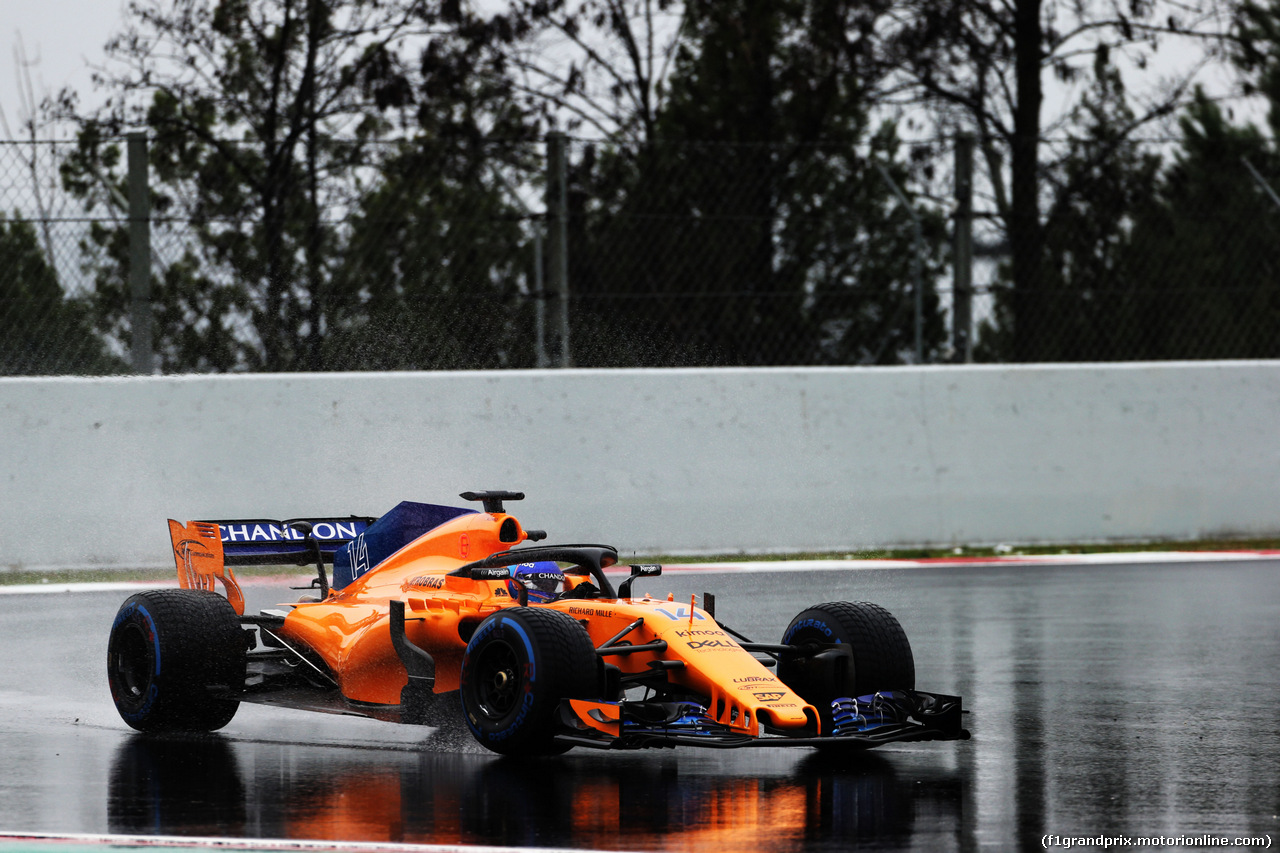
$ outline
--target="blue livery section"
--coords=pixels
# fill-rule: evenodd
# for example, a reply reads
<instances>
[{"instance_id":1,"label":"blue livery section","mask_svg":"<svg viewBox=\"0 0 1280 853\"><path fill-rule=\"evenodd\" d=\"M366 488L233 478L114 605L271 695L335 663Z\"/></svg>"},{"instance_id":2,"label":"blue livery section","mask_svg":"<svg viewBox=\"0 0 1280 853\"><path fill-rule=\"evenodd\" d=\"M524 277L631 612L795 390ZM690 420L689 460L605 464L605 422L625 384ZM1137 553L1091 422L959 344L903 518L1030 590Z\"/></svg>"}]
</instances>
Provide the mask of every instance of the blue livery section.
<instances>
[{"instance_id":1,"label":"blue livery section","mask_svg":"<svg viewBox=\"0 0 1280 853\"><path fill-rule=\"evenodd\" d=\"M304 565L314 560L314 554L304 535L288 525L305 520L309 524L324 556L331 559L336 551L366 530L376 519L369 517L349 516L295 519L285 521L266 519L241 519L204 522L218 525L223 546L225 563L229 565L276 564L291 564Z\"/></svg>"},{"instance_id":2,"label":"blue livery section","mask_svg":"<svg viewBox=\"0 0 1280 853\"><path fill-rule=\"evenodd\" d=\"M333 558L333 589L341 590L394 553L426 532L461 515L474 514L476 510L404 501L370 525L347 544L337 549Z\"/></svg>"}]
</instances>

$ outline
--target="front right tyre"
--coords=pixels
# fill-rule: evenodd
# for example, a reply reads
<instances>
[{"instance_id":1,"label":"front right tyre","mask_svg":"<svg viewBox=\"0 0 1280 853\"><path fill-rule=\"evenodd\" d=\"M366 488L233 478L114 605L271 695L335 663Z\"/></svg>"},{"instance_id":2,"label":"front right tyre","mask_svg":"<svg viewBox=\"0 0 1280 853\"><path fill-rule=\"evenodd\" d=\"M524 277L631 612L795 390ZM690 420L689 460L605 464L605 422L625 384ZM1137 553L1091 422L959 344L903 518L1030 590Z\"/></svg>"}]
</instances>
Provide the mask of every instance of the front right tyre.
<instances>
[{"instance_id":1,"label":"front right tyre","mask_svg":"<svg viewBox=\"0 0 1280 853\"><path fill-rule=\"evenodd\" d=\"M597 691L599 666L594 647L585 630L572 617L558 611L529 607L514 607L498 611L481 623L470 639L461 667L460 697L465 721L478 743L495 752L508 755L549 755L566 750L554 740L558 725L556 713L562 700L570 698L588 699Z\"/></svg>"},{"instance_id":2,"label":"front right tyre","mask_svg":"<svg viewBox=\"0 0 1280 853\"><path fill-rule=\"evenodd\" d=\"M829 602L812 606L793 617L783 635L781 643L808 649L811 653L785 657L779 663L777 676L818 710L824 733L832 728L831 702L837 698L857 697L893 689L915 689L915 671L913 654L907 637L897 619L885 608L869 602ZM828 644L842 644L848 647L849 657L812 653Z\"/></svg>"}]
</instances>

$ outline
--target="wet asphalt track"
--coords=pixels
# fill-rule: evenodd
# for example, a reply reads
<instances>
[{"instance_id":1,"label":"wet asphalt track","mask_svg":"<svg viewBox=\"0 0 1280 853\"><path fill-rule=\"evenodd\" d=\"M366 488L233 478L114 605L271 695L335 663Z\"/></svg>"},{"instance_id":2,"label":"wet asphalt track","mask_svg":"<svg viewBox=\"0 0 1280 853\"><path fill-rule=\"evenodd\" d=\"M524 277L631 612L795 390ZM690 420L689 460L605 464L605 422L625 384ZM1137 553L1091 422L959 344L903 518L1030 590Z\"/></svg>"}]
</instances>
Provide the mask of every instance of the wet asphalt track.
<instances>
[{"instance_id":1,"label":"wet asphalt track","mask_svg":"<svg viewBox=\"0 0 1280 853\"><path fill-rule=\"evenodd\" d=\"M125 592L0 595L0 628L5 674L0 686L0 832L115 833L649 850L1040 849L1042 836L1280 836L1280 560L1172 565L1021 567L669 575L638 588L657 593L717 592L719 617L755 639L775 641L792 614L817 601L874 600L898 614L914 646L920 688L964 695L974 736L969 742L888 746L835 766L806 750L672 751L620 754L576 750L562 757L524 764L482 753L465 732L437 731L245 705L225 732L210 738L148 738L132 733L115 715L104 681L107 628ZM288 599L270 587L251 586L251 609Z\"/></svg>"}]
</instances>

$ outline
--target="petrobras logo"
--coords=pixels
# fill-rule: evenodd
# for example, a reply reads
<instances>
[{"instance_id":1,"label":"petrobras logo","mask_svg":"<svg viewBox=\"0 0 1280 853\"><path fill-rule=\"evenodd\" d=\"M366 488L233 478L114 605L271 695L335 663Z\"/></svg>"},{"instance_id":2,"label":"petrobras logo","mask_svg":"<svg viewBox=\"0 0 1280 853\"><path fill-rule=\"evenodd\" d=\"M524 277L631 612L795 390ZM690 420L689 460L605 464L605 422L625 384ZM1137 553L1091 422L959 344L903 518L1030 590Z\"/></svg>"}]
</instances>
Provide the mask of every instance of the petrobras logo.
<instances>
[{"instance_id":1,"label":"petrobras logo","mask_svg":"<svg viewBox=\"0 0 1280 853\"><path fill-rule=\"evenodd\" d=\"M294 542L305 542L306 536L299 531L278 522L260 521L262 522L218 522L222 541L227 545L261 543ZM312 534L315 539L322 541L342 541L353 540L363 532L366 527L365 521L333 521L312 521Z\"/></svg>"},{"instance_id":2,"label":"petrobras logo","mask_svg":"<svg viewBox=\"0 0 1280 853\"><path fill-rule=\"evenodd\" d=\"M415 576L409 580L406 586L410 588L440 589L445 586L445 581L443 576Z\"/></svg>"}]
</instances>

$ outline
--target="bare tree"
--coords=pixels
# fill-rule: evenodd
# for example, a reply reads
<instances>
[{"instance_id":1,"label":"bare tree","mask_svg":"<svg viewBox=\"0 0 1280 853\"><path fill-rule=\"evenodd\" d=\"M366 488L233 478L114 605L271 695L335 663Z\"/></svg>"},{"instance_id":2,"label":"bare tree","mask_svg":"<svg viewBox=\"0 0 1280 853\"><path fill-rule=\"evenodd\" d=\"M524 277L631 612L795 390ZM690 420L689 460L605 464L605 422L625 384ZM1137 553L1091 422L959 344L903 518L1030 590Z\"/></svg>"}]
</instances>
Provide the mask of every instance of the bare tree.
<instances>
[{"instance_id":1,"label":"bare tree","mask_svg":"<svg viewBox=\"0 0 1280 853\"><path fill-rule=\"evenodd\" d=\"M1014 293L1015 359L1035 360L1046 322L1041 291L1044 254L1042 211L1046 198L1071 192L1073 187L1053 183L1056 159L1066 155L1064 148L1045 158L1046 142L1068 134L1074 100L1071 87L1084 76L1100 50L1110 54L1110 62L1158 78L1136 105L1123 140L1173 113L1188 102L1195 81L1230 28L1229 16L1221 0L1181 0L1167 3L1108 0L954 0L940 4L931 0L885 1L875 24L876 62L883 71L882 104L908 111L924 106L936 130L974 132L983 156L992 200L1010 247ZM1157 72L1160 49L1194 46L1200 57L1164 74ZM1052 81L1051 91L1065 94L1046 116L1046 90Z\"/></svg>"}]
</instances>

